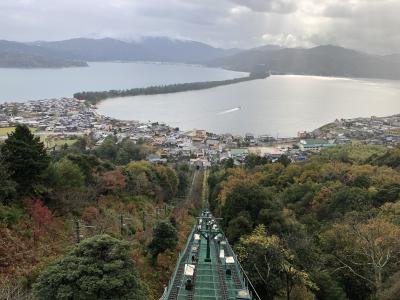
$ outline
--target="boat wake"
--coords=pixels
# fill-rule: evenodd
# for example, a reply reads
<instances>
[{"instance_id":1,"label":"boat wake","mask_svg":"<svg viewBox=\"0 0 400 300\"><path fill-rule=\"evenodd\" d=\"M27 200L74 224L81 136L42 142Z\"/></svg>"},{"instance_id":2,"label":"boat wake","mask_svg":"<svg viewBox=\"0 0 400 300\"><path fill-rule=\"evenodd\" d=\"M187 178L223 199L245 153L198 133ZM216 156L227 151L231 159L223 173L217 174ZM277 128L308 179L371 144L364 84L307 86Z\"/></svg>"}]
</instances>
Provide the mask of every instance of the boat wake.
<instances>
[{"instance_id":1,"label":"boat wake","mask_svg":"<svg viewBox=\"0 0 400 300\"><path fill-rule=\"evenodd\" d=\"M217 113L217 115L222 115L231 113L237 111L241 109L240 105L239 107L237 107L227 110Z\"/></svg>"}]
</instances>

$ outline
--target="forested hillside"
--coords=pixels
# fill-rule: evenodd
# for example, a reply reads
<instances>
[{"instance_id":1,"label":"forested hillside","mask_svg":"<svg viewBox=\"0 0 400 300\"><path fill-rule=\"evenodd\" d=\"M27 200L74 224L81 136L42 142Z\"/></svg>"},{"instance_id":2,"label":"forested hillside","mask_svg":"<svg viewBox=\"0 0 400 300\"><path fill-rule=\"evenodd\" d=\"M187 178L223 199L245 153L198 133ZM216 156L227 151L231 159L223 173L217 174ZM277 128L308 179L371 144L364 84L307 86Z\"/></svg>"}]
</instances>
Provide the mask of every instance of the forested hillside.
<instances>
[{"instance_id":1,"label":"forested hillside","mask_svg":"<svg viewBox=\"0 0 400 300\"><path fill-rule=\"evenodd\" d=\"M209 179L210 191L210 204L215 214L220 216L227 235L248 275L263 299L312 299L329 300L352 299L356 300L377 299L393 300L400 299L400 188L399 149L387 150L379 147L363 146L347 146L331 149L313 157L308 162L292 164L285 160L280 163L269 163L249 156L245 167L234 167L228 160L223 167L214 167Z\"/></svg>"},{"instance_id":2,"label":"forested hillside","mask_svg":"<svg viewBox=\"0 0 400 300\"><path fill-rule=\"evenodd\" d=\"M397 55L385 56L373 55L341 47L330 45L323 45L308 49L298 48L286 48L282 49L270 47L262 48L256 48L241 52L230 56L222 57L208 63L209 66L216 67L221 67L238 71L249 71L258 66L263 68L273 74L286 74L307 75L362 78L400 79L399 62Z\"/></svg>"},{"instance_id":3,"label":"forested hillside","mask_svg":"<svg viewBox=\"0 0 400 300\"><path fill-rule=\"evenodd\" d=\"M241 263L262 299L337 300L343 299L366 300L372 299L395 300L400 298L400 150L365 145L339 146L314 155L307 162L293 163L284 156L275 163L250 155L242 166L235 167L229 159L221 165L214 165L209 173L208 188L203 185L207 176L185 164L155 165L143 160L156 149L140 141L135 144L128 139L121 140L113 136L106 138L101 145L94 147L90 138L81 138L73 145L50 151L24 126L19 126L0 147L0 299L159 299L174 269L178 251L182 249L199 210L205 201L202 193L209 190L209 204L215 215L222 218L221 224Z\"/></svg>"},{"instance_id":4,"label":"forested hillside","mask_svg":"<svg viewBox=\"0 0 400 300\"><path fill-rule=\"evenodd\" d=\"M0 68L55 68L78 67L88 66L86 62L80 60L70 59L65 57L59 53L50 49L46 49L34 45L30 45L22 43L0 40Z\"/></svg>"},{"instance_id":5,"label":"forested hillside","mask_svg":"<svg viewBox=\"0 0 400 300\"><path fill-rule=\"evenodd\" d=\"M152 147L141 142L135 144L128 139L119 140L114 137L107 138L100 146L93 148L90 139L82 138L75 144L56 151L46 150L41 142L31 134L27 127L19 126L0 147L0 299L158 299L174 268L177 252L185 241L193 220L188 211L196 215L196 201L186 201L194 170L185 165L154 165L142 160L150 153L155 152Z\"/></svg>"}]
</instances>

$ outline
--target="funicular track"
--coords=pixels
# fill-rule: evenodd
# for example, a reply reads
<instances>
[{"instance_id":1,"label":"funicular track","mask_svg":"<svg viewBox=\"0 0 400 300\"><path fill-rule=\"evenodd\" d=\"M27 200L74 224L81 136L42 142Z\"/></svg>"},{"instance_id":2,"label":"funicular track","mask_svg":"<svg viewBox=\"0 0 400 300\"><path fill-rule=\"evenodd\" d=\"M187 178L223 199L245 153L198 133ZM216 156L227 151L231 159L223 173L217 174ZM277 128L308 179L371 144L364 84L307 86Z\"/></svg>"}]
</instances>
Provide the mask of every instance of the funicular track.
<instances>
[{"instance_id":1,"label":"funicular track","mask_svg":"<svg viewBox=\"0 0 400 300\"><path fill-rule=\"evenodd\" d=\"M169 300L173 300L177 299L178 294L181 287L181 282L183 277L185 265L188 259L190 251L193 242L191 239L187 244L184 252L182 256L181 255L179 260L178 258L178 266L176 270L175 277L172 284L170 291L170 293L167 299Z\"/></svg>"},{"instance_id":2,"label":"funicular track","mask_svg":"<svg viewBox=\"0 0 400 300\"><path fill-rule=\"evenodd\" d=\"M188 241L182 255L180 255L176 269L168 287L161 299L166 300L182 300L186 299L207 300L217 299L222 300L251 299L259 299L258 297L254 297L250 291L248 279L244 275L235 255L222 231L219 228L217 221L208 210L203 210L189 237Z\"/></svg>"},{"instance_id":3,"label":"funicular track","mask_svg":"<svg viewBox=\"0 0 400 300\"><path fill-rule=\"evenodd\" d=\"M203 209L198 218L189 236L185 247L179 256L176 268L170 280L169 284L160 300L183 300L187 299L202 300L235 300L239 299L244 300L260 299L252 286L243 270L218 223L218 219L214 218L208 209ZM196 170L193 178L192 187L185 203L191 203L196 207L208 207L207 178L208 174L207 170Z\"/></svg>"}]
</instances>

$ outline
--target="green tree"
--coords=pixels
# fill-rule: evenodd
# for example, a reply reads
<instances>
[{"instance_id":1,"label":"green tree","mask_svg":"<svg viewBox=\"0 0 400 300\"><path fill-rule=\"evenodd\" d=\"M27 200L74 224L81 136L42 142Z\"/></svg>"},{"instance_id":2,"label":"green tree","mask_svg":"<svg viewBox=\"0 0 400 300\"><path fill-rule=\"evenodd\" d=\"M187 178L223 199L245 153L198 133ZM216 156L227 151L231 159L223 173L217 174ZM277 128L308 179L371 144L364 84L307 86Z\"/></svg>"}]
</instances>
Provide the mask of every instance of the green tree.
<instances>
[{"instance_id":1,"label":"green tree","mask_svg":"<svg viewBox=\"0 0 400 300\"><path fill-rule=\"evenodd\" d=\"M262 157L255 154L250 154L244 159L245 167L251 169L259 165L263 165L271 162L269 158L265 157Z\"/></svg>"},{"instance_id":2,"label":"green tree","mask_svg":"<svg viewBox=\"0 0 400 300\"><path fill-rule=\"evenodd\" d=\"M44 269L33 286L34 292L38 299L44 300L61 299L87 300L96 299L146 299L139 281L135 266L129 254L129 243L105 235L99 235L85 240L82 242L66 255L51 265Z\"/></svg>"},{"instance_id":3,"label":"green tree","mask_svg":"<svg viewBox=\"0 0 400 300\"><path fill-rule=\"evenodd\" d=\"M178 237L176 228L168 222L161 222L153 229L153 239L149 245L149 249L151 254L155 259L159 253L161 253L169 249L173 250L176 246L178 241Z\"/></svg>"},{"instance_id":4,"label":"green tree","mask_svg":"<svg viewBox=\"0 0 400 300\"><path fill-rule=\"evenodd\" d=\"M11 179L11 175L9 173L1 156L0 157L0 202L7 204L12 200L16 193L16 183Z\"/></svg>"},{"instance_id":5,"label":"green tree","mask_svg":"<svg viewBox=\"0 0 400 300\"><path fill-rule=\"evenodd\" d=\"M162 189L163 193L163 199L161 200L171 200L176 194L178 190L179 180L177 174L174 169L171 168L166 166L161 166L161 165L155 167L156 173L157 173L158 183Z\"/></svg>"},{"instance_id":6,"label":"green tree","mask_svg":"<svg viewBox=\"0 0 400 300\"><path fill-rule=\"evenodd\" d=\"M186 192L187 192L190 185L190 176L191 172L188 164L181 164L176 167L176 171L178 178L178 183L179 181L177 192L177 194L181 196L185 196Z\"/></svg>"},{"instance_id":7,"label":"green tree","mask_svg":"<svg viewBox=\"0 0 400 300\"><path fill-rule=\"evenodd\" d=\"M226 231L227 235L228 238L231 243L234 243L239 240L239 238L243 235L251 233L251 232L253 228L253 224L251 220L251 218L248 212L245 211L241 213L240 212L239 216L233 219L229 222L228 227Z\"/></svg>"},{"instance_id":8,"label":"green tree","mask_svg":"<svg viewBox=\"0 0 400 300\"><path fill-rule=\"evenodd\" d=\"M79 188L83 186L85 182L85 177L78 165L74 163L70 160L66 158L64 158L59 161L55 163L51 166L52 171L51 172L52 177L51 179L56 188L66 189L73 188Z\"/></svg>"},{"instance_id":9,"label":"green tree","mask_svg":"<svg viewBox=\"0 0 400 300\"><path fill-rule=\"evenodd\" d=\"M5 163L6 163L11 174L11 178L17 183L19 193L22 194L30 193L35 185L41 182L41 176L47 168L49 164L49 158L43 144L38 137L34 137L27 126L23 125L18 125L13 133L9 134L7 139L1 149Z\"/></svg>"},{"instance_id":10,"label":"green tree","mask_svg":"<svg viewBox=\"0 0 400 300\"><path fill-rule=\"evenodd\" d=\"M223 166L224 164L224 168L233 168L234 166L234 162L233 158L229 158L225 160L224 159Z\"/></svg>"},{"instance_id":11,"label":"green tree","mask_svg":"<svg viewBox=\"0 0 400 300\"><path fill-rule=\"evenodd\" d=\"M252 220L256 220L258 216L261 209L267 207L268 203L271 199L271 196L266 189L262 187L254 181L248 180L250 181L242 181L237 184L227 193L226 197L225 204L222 208L222 214L224 217L223 223L226 225L242 211L246 211L249 213Z\"/></svg>"},{"instance_id":12,"label":"green tree","mask_svg":"<svg viewBox=\"0 0 400 300\"><path fill-rule=\"evenodd\" d=\"M315 294L318 300L345 300L347 299L346 295L341 287L338 282L334 280L330 274L325 271L319 270L313 274L312 278L318 287L318 290L315 291Z\"/></svg>"},{"instance_id":13,"label":"green tree","mask_svg":"<svg viewBox=\"0 0 400 300\"><path fill-rule=\"evenodd\" d=\"M386 202L394 202L400 199L400 183L395 182L397 183L387 183L380 187L377 192L373 197L373 203L375 206L379 206L385 203Z\"/></svg>"},{"instance_id":14,"label":"green tree","mask_svg":"<svg viewBox=\"0 0 400 300\"><path fill-rule=\"evenodd\" d=\"M179 181L176 171L167 166L155 165L145 161L141 161L139 162L130 162L124 169L124 174L127 179L127 190L133 195L146 195L150 197L157 196L157 200L169 200L177 194Z\"/></svg>"},{"instance_id":15,"label":"green tree","mask_svg":"<svg viewBox=\"0 0 400 300\"><path fill-rule=\"evenodd\" d=\"M93 184L96 182L95 175L102 172L107 171L113 170L113 167L111 163L103 161L95 155L79 154L67 154L66 158L76 164L84 174L86 184Z\"/></svg>"},{"instance_id":16,"label":"green tree","mask_svg":"<svg viewBox=\"0 0 400 300\"><path fill-rule=\"evenodd\" d=\"M157 177L154 170L152 165L150 163L143 161L138 162L132 162L127 165L124 169L124 174L127 180L127 189L130 194L134 196L145 195L150 197L154 197L158 193L160 193L160 187L153 184Z\"/></svg>"},{"instance_id":17,"label":"green tree","mask_svg":"<svg viewBox=\"0 0 400 300\"><path fill-rule=\"evenodd\" d=\"M110 136L104 139L104 140L99 147L96 148L96 152L99 157L103 159L106 159L111 161L115 161L117 154L118 150L117 139L115 136Z\"/></svg>"},{"instance_id":18,"label":"green tree","mask_svg":"<svg viewBox=\"0 0 400 300\"><path fill-rule=\"evenodd\" d=\"M290 300L290 298L293 287L297 285L313 289L317 288L311 280L306 272L300 270L293 264L294 255L282 245L280 238L274 235L268 236L264 225L259 225L250 235L242 237L236 248L236 252L242 264L258 292L262 297L262 299L271 299L283 293L286 293L286 299Z\"/></svg>"},{"instance_id":19,"label":"green tree","mask_svg":"<svg viewBox=\"0 0 400 300\"><path fill-rule=\"evenodd\" d=\"M278 160L278 162L285 166L286 168L291 162L291 161L287 156L283 154L283 155L280 156Z\"/></svg>"},{"instance_id":20,"label":"green tree","mask_svg":"<svg viewBox=\"0 0 400 300\"><path fill-rule=\"evenodd\" d=\"M353 211L366 211L372 208L372 203L370 195L367 190L355 187L343 187L332 194L329 200L323 205L325 217L329 218L330 217L339 217L347 213Z\"/></svg>"}]
</instances>

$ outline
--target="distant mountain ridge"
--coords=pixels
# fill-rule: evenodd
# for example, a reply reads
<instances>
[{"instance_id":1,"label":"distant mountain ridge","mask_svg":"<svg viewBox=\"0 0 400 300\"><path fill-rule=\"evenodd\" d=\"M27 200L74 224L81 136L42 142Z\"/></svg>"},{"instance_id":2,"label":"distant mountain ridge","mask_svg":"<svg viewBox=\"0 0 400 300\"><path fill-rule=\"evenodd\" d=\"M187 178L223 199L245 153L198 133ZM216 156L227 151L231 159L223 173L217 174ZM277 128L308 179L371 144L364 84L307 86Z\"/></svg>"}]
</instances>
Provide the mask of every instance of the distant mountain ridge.
<instances>
[{"instance_id":1,"label":"distant mountain ridge","mask_svg":"<svg viewBox=\"0 0 400 300\"><path fill-rule=\"evenodd\" d=\"M22 43L0 40L0 68L54 68L87 66L87 63L83 61L73 60L67 59L58 53L51 50L33 45L30 45Z\"/></svg>"},{"instance_id":2,"label":"distant mountain ridge","mask_svg":"<svg viewBox=\"0 0 400 300\"><path fill-rule=\"evenodd\" d=\"M173 39L162 37L145 37L138 41L134 41L128 42L110 38L95 39L85 38L77 38L59 41L40 41L29 43L24 43L8 41L0 41L0 67L33 68L51 68L77 66L86 66L86 62L103 61L148 61L202 64L208 61L222 57L235 54L241 51L240 49L225 49L213 47L204 43L194 41Z\"/></svg>"},{"instance_id":3,"label":"distant mountain ridge","mask_svg":"<svg viewBox=\"0 0 400 300\"><path fill-rule=\"evenodd\" d=\"M390 61L400 62L400 53L397 53L393 54L384 56L384 58Z\"/></svg>"},{"instance_id":4,"label":"distant mountain ridge","mask_svg":"<svg viewBox=\"0 0 400 300\"><path fill-rule=\"evenodd\" d=\"M289 74L346 77L367 78L400 79L400 60L398 55L382 56L369 54L332 45L325 45L308 49L298 48L285 48L281 49L272 47L258 48L247 50L234 55L213 60L206 65L212 67L220 67L232 70L250 72L256 68L262 67L265 71L269 71L273 74Z\"/></svg>"},{"instance_id":5,"label":"distant mountain ridge","mask_svg":"<svg viewBox=\"0 0 400 300\"><path fill-rule=\"evenodd\" d=\"M172 39L164 37L143 37L138 43L147 49L157 52L160 57L162 57L163 61L175 62L198 63L204 63L211 60L227 56L236 54L242 51L241 49L232 48L230 49L226 49L213 47L207 44L195 41L187 40Z\"/></svg>"},{"instance_id":6,"label":"distant mountain ridge","mask_svg":"<svg viewBox=\"0 0 400 300\"><path fill-rule=\"evenodd\" d=\"M235 54L241 51L238 49L228 49L216 48L206 44L194 41L172 39L164 37L145 37L138 41L127 42L109 38L99 39L92 39L82 38L51 42L36 42L35 45L61 53L66 57L70 59L76 59L88 61L113 61L117 60L128 61L153 61L166 62L189 63L203 63L221 57Z\"/></svg>"},{"instance_id":7,"label":"distant mountain ridge","mask_svg":"<svg viewBox=\"0 0 400 300\"><path fill-rule=\"evenodd\" d=\"M149 61L200 64L212 67L219 67L237 71L252 72L257 71L275 74L317 75L322 76L377 78L388 79L400 79L400 54L387 55L383 56L369 54L332 45L325 45L307 49L301 48L286 48L274 45L265 45L247 50L218 48L199 42L187 40L172 39L164 37L145 37L136 41L123 41L110 38L95 39L85 38L78 38L60 41L46 42L22 43L6 41L0 41L0 67L39 68L54 68L78 66L87 66L86 62L103 61Z\"/></svg>"},{"instance_id":8,"label":"distant mountain ridge","mask_svg":"<svg viewBox=\"0 0 400 300\"><path fill-rule=\"evenodd\" d=\"M115 61L119 60L123 61L138 60L154 60L161 59L161 57L138 44L130 43L109 38L97 39L77 38L68 40L49 42L36 42L35 45L45 49L50 49L59 53L70 59L76 59L88 61Z\"/></svg>"}]
</instances>

